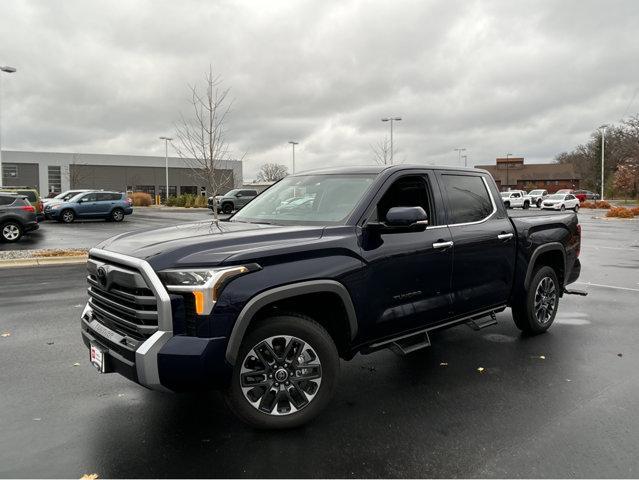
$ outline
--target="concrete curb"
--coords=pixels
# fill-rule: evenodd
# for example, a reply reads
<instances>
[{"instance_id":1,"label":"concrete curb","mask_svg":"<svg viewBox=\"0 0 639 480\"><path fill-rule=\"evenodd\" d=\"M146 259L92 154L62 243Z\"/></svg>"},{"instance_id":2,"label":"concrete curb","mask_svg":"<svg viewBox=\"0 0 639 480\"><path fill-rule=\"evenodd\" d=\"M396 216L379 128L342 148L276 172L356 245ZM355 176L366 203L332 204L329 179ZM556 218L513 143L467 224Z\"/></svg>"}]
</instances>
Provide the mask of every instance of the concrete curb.
<instances>
[{"instance_id":1,"label":"concrete curb","mask_svg":"<svg viewBox=\"0 0 639 480\"><path fill-rule=\"evenodd\" d=\"M6 260L0 260L0 269L5 268L11 268L34 267L56 265L66 265L86 263L88 256L86 255L74 255L76 256L46 257L25 258Z\"/></svg>"}]
</instances>

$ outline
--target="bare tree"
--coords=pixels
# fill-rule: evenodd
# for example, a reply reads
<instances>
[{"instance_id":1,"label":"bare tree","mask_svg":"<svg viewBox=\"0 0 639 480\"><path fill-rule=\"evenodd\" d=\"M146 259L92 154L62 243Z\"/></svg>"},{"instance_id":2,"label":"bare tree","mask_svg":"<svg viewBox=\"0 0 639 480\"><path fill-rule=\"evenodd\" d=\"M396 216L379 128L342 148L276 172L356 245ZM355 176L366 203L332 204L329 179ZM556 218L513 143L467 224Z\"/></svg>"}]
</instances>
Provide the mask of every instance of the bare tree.
<instances>
[{"instance_id":1,"label":"bare tree","mask_svg":"<svg viewBox=\"0 0 639 480\"><path fill-rule=\"evenodd\" d=\"M232 170L223 168L227 161L234 159L230 146L226 139L226 121L233 101L229 99L230 88L222 88L222 82L219 76L214 75L210 66L209 72L205 76L205 88L203 93L196 85L189 86L190 96L191 114L188 118L181 114L181 121L176 125L176 134L177 144L173 144L177 154L187 165L192 171L193 177L200 180L205 187L209 195L215 196L221 193L221 189L228 186L233 176ZM213 209L215 220L218 221L217 209ZM238 160L243 160L244 154Z\"/></svg>"},{"instance_id":2,"label":"bare tree","mask_svg":"<svg viewBox=\"0 0 639 480\"><path fill-rule=\"evenodd\" d=\"M385 165L390 163L391 155L391 146L390 141L386 136L384 139L379 141L374 145L370 145L372 151L374 156L374 159L377 164L381 164Z\"/></svg>"},{"instance_id":3,"label":"bare tree","mask_svg":"<svg viewBox=\"0 0 639 480\"><path fill-rule=\"evenodd\" d=\"M285 165L274 163L268 163L261 165L260 170L257 175L257 181L266 182L273 182L278 181L288 175L288 169Z\"/></svg>"},{"instance_id":4,"label":"bare tree","mask_svg":"<svg viewBox=\"0 0 639 480\"><path fill-rule=\"evenodd\" d=\"M85 168L88 164L78 162L80 157L77 153L72 156L73 159L68 166L65 167L63 173L65 177L69 182L69 186L71 189L84 187L83 183L91 177L90 172Z\"/></svg>"}]
</instances>

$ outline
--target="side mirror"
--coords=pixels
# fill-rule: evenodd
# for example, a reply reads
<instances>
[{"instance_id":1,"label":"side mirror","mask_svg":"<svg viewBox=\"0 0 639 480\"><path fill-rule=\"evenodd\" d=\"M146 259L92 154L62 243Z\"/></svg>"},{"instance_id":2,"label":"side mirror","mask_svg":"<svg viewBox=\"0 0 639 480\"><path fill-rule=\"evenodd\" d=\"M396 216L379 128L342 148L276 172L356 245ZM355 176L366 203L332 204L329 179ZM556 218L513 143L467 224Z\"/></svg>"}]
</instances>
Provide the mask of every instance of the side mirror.
<instances>
[{"instance_id":1,"label":"side mirror","mask_svg":"<svg viewBox=\"0 0 639 480\"><path fill-rule=\"evenodd\" d=\"M238 193L234 196L237 198L241 198L242 196L242 194L240 193Z\"/></svg>"},{"instance_id":2,"label":"side mirror","mask_svg":"<svg viewBox=\"0 0 639 480\"><path fill-rule=\"evenodd\" d=\"M83 203L84 200L82 198L77 201L78 204Z\"/></svg>"},{"instance_id":3,"label":"side mirror","mask_svg":"<svg viewBox=\"0 0 639 480\"><path fill-rule=\"evenodd\" d=\"M367 228L382 233L397 233L420 232L425 230L428 224L428 218L426 213L422 207L394 207L389 209L386 215L386 222L382 223L371 223L367 224Z\"/></svg>"}]
</instances>

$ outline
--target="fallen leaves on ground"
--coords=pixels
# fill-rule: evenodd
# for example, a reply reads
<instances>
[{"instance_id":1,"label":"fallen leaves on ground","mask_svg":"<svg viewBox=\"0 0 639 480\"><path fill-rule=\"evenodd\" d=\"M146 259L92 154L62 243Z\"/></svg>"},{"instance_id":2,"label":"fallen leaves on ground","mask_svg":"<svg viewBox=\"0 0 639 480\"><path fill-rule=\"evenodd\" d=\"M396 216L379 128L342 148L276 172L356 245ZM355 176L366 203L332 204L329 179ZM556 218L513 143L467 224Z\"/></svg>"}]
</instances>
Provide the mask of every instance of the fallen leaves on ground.
<instances>
[{"instance_id":1,"label":"fallen leaves on ground","mask_svg":"<svg viewBox=\"0 0 639 480\"><path fill-rule=\"evenodd\" d=\"M77 362L72 365L74 366L80 366L80 363Z\"/></svg>"},{"instance_id":2,"label":"fallen leaves on ground","mask_svg":"<svg viewBox=\"0 0 639 480\"><path fill-rule=\"evenodd\" d=\"M83 474L80 480L95 480L99 478L98 474L96 473L92 473L90 474Z\"/></svg>"},{"instance_id":3,"label":"fallen leaves on ground","mask_svg":"<svg viewBox=\"0 0 639 480\"><path fill-rule=\"evenodd\" d=\"M86 255L88 251L85 249L52 249L50 250L46 250L34 252L33 257L44 258L51 257L74 256L79 256Z\"/></svg>"},{"instance_id":4,"label":"fallen leaves on ground","mask_svg":"<svg viewBox=\"0 0 639 480\"><path fill-rule=\"evenodd\" d=\"M477 370L479 373L483 373L485 371L484 367L478 367Z\"/></svg>"},{"instance_id":5,"label":"fallen leaves on ground","mask_svg":"<svg viewBox=\"0 0 639 480\"><path fill-rule=\"evenodd\" d=\"M448 366L448 363L446 362L440 362L440 364L438 365L443 366Z\"/></svg>"},{"instance_id":6,"label":"fallen leaves on ground","mask_svg":"<svg viewBox=\"0 0 639 480\"><path fill-rule=\"evenodd\" d=\"M11 336L11 333L7 332L3 332L0 336L4 338Z\"/></svg>"}]
</instances>

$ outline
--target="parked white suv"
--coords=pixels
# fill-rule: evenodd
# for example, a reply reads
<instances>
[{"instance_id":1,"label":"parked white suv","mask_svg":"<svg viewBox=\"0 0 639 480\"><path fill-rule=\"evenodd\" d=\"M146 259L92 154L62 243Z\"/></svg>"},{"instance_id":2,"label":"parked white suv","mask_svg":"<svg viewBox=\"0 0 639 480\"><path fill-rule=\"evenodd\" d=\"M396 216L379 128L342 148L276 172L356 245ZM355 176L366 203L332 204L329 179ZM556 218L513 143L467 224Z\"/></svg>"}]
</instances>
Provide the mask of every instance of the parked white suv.
<instances>
[{"instance_id":1,"label":"parked white suv","mask_svg":"<svg viewBox=\"0 0 639 480\"><path fill-rule=\"evenodd\" d=\"M519 190L510 190L512 191L502 192L500 194L506 208L515 208L520 207L524 209L528 209L532 202L531 197L523 191Z\"/></svg>"},{"instance_id":2,"label":"parked white suv","mask_svg":"<svg viewBox=\"0 0 639 480\"><path fill-rule=\"evenodd\" d=\"M541 208L542 201L548 196L548 191L543 189L536 189L529 192L529 196L531 197L531 201L533 205L535 205L539 208Z\"/></svg>"},{"instance_id":3,"label":"parked white suv","mask_svg":"<svg viewBox=\"0 0 639 480\"><path fill-rule=\"evenodd\" d=\"M552 194L545 198L542 203L542 209L547 209L562 210L571 209L576 212L578 211L580 202L574 195L570 194Z\"/></svg>"}]
</instances>

